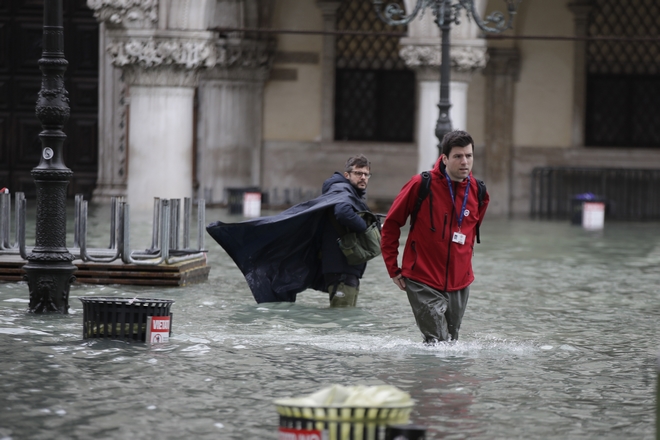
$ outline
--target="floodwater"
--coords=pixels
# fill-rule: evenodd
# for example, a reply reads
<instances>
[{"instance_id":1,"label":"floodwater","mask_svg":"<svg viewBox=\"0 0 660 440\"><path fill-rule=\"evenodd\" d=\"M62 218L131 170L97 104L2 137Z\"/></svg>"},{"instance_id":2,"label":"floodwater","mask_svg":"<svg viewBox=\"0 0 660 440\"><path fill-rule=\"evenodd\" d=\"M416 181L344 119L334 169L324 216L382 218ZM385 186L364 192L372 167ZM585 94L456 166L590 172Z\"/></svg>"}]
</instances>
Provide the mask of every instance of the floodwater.
<instances>
[{"instance_id":1,"label":"floodwater","mask_svg":"<svg viewBox=\"0 0 660 440\"><path fill-rule=\"evenodd\" d=\"M649 439L655 438L655 396L660 335L660 236L657 223L606 223L604 231L590 232L566 222L487 220L482 227L482 244L476 246L474 265L476 275L459 340L454 346L424 346L404 293L391 284L380 258L369 264L363 281L357 309L330 309L325 294L311 291L301 293L297 303L255 304L240 272L220 247L207 236L208 261L212 268L208 283L182 288L82 285L72 285L69 316L27 314L28 294L26 283L0 283L0 439L276 439L278 419L272 400L314 392L331 384L356 385L390 384L410 393L416 402L410 421L427 426L428 439ZM162 345L82 339L82 309L79 296L151 297L175 300L172 340ZM90 235L106 246L110 230L101 213L90 208ZM131 231L133 243L150 236L150 216ZM207 222L232 219L222 209L207 209Z\"/></svg>"}]
</instances>

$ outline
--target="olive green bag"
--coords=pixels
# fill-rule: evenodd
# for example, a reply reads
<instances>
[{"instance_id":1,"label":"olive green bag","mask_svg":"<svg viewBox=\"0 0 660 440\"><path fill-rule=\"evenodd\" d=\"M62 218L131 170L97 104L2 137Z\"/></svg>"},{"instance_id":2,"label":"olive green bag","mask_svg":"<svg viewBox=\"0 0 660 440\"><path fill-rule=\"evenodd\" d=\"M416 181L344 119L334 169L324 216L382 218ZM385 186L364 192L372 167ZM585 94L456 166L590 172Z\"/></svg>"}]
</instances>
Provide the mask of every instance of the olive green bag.
<instances>
[{"instance_id":1,"label":"olive green bag","mask_svg":"<svg viewBox=\"0 0 660 440\"><path fill-rule=\"evenodd\" d=\"M364 219L367 224L367 230L361 233L349 232L339 224L332 214L330 217L332 221L339 233L340 237L338 241L339 246L346 258L349 265L360 265L372 259L381 254L381 226L378 217L373 213L366 211L356 213Z\"/></svg>"}]
</instances>

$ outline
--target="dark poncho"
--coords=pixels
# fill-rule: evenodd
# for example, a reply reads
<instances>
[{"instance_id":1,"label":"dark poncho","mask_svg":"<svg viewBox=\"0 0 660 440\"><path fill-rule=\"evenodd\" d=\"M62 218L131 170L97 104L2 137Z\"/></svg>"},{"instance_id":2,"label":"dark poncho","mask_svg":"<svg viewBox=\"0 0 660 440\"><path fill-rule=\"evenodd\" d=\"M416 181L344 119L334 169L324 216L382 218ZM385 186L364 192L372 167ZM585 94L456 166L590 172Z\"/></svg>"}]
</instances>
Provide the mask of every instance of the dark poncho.
<instances>
[{"instance_id":1,"label":"dark poncho","mask_svg":"<svg viewBox=\"0 0 660 440\"><path fill-rule=\"evenodd\" d=\"M210 223L207 227L207 231L216 242L221 245L243 273L257 303L272 302L295 302L297 294L309 288L322 291L324 287L320 256L323 227L327 217L327 210L338 203L350 203L358 212L365 209L364 201L359 198L348 182L333 185L330 191L314 199L294 206L276 215L231 224L219 222Z\"/></svg>"}]
</instances>

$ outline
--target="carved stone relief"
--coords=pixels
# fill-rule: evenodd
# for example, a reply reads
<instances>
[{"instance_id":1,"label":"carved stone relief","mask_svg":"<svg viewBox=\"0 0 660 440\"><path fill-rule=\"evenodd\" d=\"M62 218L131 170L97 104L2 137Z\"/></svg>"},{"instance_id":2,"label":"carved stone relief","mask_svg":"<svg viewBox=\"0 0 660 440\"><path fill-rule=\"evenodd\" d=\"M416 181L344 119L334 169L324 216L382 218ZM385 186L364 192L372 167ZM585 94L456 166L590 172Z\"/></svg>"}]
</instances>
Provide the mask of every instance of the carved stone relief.
<instances>
[{"instance_id":1,"label":"carved stone relief","mask_svg":"<svg viewBox=\"0 0 660 440\"><path fill-rule=\"evenodd\" d=\"M216 62L216 55L215 46L208 40L200 40L167 38L158 39L152 37L145 39L133 38L123 41L113 41L108 45L107 50L111 57L112 64L118 67L123 67L130 64L135 64L145 68L171 64L191 69L202 67L212 67Z\"/></svg>"},{"instance_id":2,"label":"carved stone relief","mask_svg":"<svg viewBox=\"0 0 660 440\"><path fill-rule=\"evenodd\" d=\"M274 40L265 42L245 40L235 41L226 39L222 40L218 40L216 45L217 55L216 62L218 66L227 67L256 68L263 68L270 69L275 52L275 44Z\"/></svg>"},{"instance_id":3,"label":"carved stone relief","mask_svg":"<svg viewBox=\"0 0 660 440\"><path fill-rule=\"evenodd\" d=\"M110 27L139 28L143 28L152 29L157 27L159 0L87 0L87 6L94 11L94 15L98 21L104 22Z\"/></svg>"},{"instance_id":4,"label":"carved stone relief","mask_svg":"<svg viewBox=\"0 0 660 440\"><path fill-rule=\"evenodd\" d=\"M463 72L472 72L483 69L486 65L488 60L487 52L485 47L465 46L452 46L450 49L451 65L456 71ZM415 68L431 66L433 67L440 66L441 62L441 54L438 46L407 45L402 47L399 54L408 67Z\"/></svg>"}]
</instances>

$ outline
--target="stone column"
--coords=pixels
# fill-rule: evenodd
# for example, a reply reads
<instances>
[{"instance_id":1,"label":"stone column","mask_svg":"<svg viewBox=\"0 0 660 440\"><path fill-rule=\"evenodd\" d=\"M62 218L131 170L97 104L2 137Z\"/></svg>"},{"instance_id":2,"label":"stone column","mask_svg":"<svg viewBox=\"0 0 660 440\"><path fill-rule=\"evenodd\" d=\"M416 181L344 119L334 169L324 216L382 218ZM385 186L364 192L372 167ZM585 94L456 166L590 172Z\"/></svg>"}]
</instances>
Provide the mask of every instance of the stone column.
<instances>
[{"instance_id":1,"label":"stone column","mask_svg":"<svg viewBox=\"0 0 660 440\"><path fill-rule=\"evenodd\" d=\"M113 66L109 55L105 50L108 43L107 30L105 23L101 22L99 37L99 107L98 114L99 120L98 171L96 187L93 192L92 201L98 203L109 202L113 196L126 196L126 178L127 124L126 87L121 70Z\"/></svg>"},{"instance_id":2,"label":"stone column","mask_svg":"<svg viewBox=\"0 0 660 440\"><path fill-rule=\"evenodd\" d=\"M108 34L111 30L128 29L156 28L158 17L158 2L148 0L128 2L120 0L87 0L88 7L94 11L94 15L100 23L99 36L99 109L98 170L97 183L93 193L93 202L107 202L114 196L126 196L127 180L128 116L127 99L127 86L123 79L123 73L121 69L114 66L110 54L105 50L112 41Z\"/></svg>"},{"instance_id":3,"label":"stone column","mask_svg":"<svg viewBox=\"0 0 660 440\"><path fill-rule=\"evenodd\" d=\"M268 77L275 51L276 41L272 35L241 32L221 33L213 42L217 56L215 66L204 71L200 78L198 94L197 153L197 197L205 199L208 204L223 204L228 202L228 187L260 187L263 181L262 170L263 163L262 154L263 101L264 85ZM218 0L210 27L269 28L272 20L273 0Z\"/></svg>"},{"instance_id":4,"label":"stone column","mask_svg":"<svg viewBox=\"0 0 660 440\"><path fill-rule=\"evenodd\" d=\"M490 197L490 202L488 210L489 215L510 217L511 213L512 183L513 134L514 92L514 83L518 78L520 66L520 58L518 50L514 48L501 49L491 48L489 52L489 61L484 73L486 77L486 90L485 141L486 145L485 156L485 174L484 178L487 185Z\"/></svg>"},{"instance_id":5,"label":"stone column","mask_svg":"<svg viewBox=\"0 0 660 440\"><path fill-rule=\"evenodd\" d=\"M334 109L335 95L336 53L336 35L323 35L323 43L321 67L322 69L322 106L321 121L321 140L325 142L330 142L334 141L334 130L335 116ZM323 31L336 31L336 12L341 3L340 1L328 0L317 0L317 6L321 9L323 16Z\"/></svg>"},{"instance_id":6,"label":"stone column","mask_svg":"<svg viewBox=\"0 0 660 440\"><path fill-rule=\"evenodd\" d=\"M571 137L571 143L573 147L584 146L586 105L587 53L587 44L586 40L576 40L574 43L574 70L573 115ZM588 34L588 20L589 14L594 6L594 0L574 0L568 4L568 8L574 13L574 35L577 37L586 37Z\"/></svg>"},{"instance_id":7,"label":"stone column","mask_svg":"<svg viewBox=\"0 0 660 440\"><path fill-rule=\"evenodd\" d=\"M262 163L263 89L269 73L274 51L274 44L270 41L259 41L220 39L217 43L218 58L216 67L205 72L200 80L199 93L198 152L197 157L199 190L197 196L205 199L208 204L227 203L227 188L237 187L260 186L262 181L261 171Z\"/></svg>"},{"instance_id":8,"label":"stone column","mask_svg":"<svg viewBox=\"0 0 660 440\"><path fill-rule=\"evenodd\" d=\"M214 34L206 31L215 6L211 0L180 1L170 0L88 0L88 6L93 9L98 20L104 23L101 40L103 45L101 87L100 156L99 186L95 194L97 200L103 200L112 195L126 195L133 210L152 210L154 197L179 198L192 196L193 178L193 105L199 70L214 66L216 58Z\"/></svg>"},{"instance_id":9,"label":"stone column","mask_svg":"<svg viewBox=\"0 0 660 440\"><path fill-rule=\"evenodd\" d=\"M438 140L435 135L435 128L439 113L438 107L440 83L439 72L441 55L439 46L407 45L401 49L400 55L409 67L415 68L417 76L417 116L416 139L418 146L418 172L430 169L435 163L438 157ZM484 67L487 59L485 48L470 46L452 46L450 53L452 64L450 87L450 117L453 129L465 129L467 120L467 98L468 86L473 74Z\"/></svg>"},{"instance_id":10,"label":"stone column","mask_svg":"<svg viewBox=\"0 0 660 440\"><path fill-rule=\"evenodd\" d=\"M199 31L136 30L129 33L112 33L113 42L108 49L115 65L123 68L126 81L129 86L129 134L128 139L127 198L132 210L152 210L154 197L169 198L193 197L193 104L200 68L214 65L216 56L211 33Z\"/></svg>"},{"instance_id":11,"label":"stone column","mask_svg":"<svg viewBox=\"0 0 660 440\"><path fill-rule=\"evenodd\" d=\"M441 35L432 13L429 9L423 16L414 19L408 26L408 36L401 39L400 55L408 67L415 69L417 78L417 116L416 139L418 146L418 172L429 170L438 159L438 140L435 135L435 128L439 113L438 104L440 97ZM451 65L449 98L451 105L449 113L453 129L465 129L467 120L467 95L469 83L474 73L486 67L487 57L485 40L477 38L480 30L473 20L462 17L460 24L452 26L450 39L451 44L450 53ZM405 0L406 10L411 12L416 4L414 0ZM482 0L476 0L476 10L483 11L486 3Z\"/></svg>"}]
</instances>

